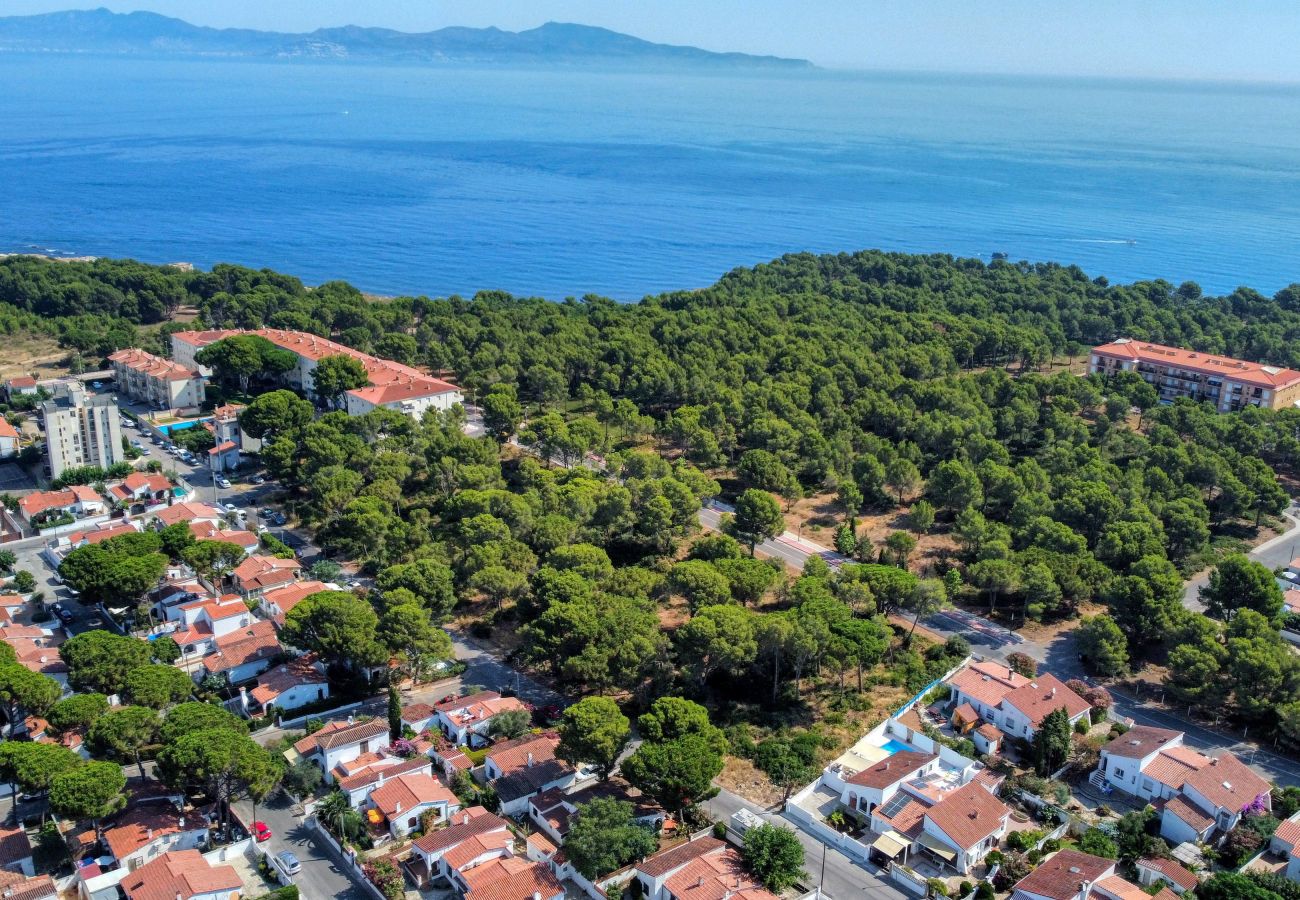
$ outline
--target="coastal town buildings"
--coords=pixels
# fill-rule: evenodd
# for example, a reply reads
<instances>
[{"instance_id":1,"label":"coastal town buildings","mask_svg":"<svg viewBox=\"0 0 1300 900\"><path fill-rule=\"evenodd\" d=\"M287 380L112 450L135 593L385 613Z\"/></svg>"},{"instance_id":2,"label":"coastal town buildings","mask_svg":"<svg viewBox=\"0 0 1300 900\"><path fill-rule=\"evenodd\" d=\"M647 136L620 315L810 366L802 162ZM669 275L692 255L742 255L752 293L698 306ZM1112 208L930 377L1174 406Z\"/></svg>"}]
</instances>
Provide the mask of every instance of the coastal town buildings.
<instances>
[{"instance_id":1,"label":"coastal town buildings","mask_svg":"<svg viewBox=\"0 0 1300 900\"><path fill-rule=\"evenodd\" d=\"M297 357L297 366L283 377L288 385L305 392L313 391L312 373L320 360L330 356L346 356L360 361L367 374L370 385L345 392L344 409L351 415L360 415L380 407L419 417L429 410L448 410L464 401L463 393L456 385L428 375L412 367L366 354L332 340L304 332L265 328L253 331L219 330L177 332L171 336L173 361L184 367L194 367L206 374L195 358L201 349L224 338L245 333L260 336Z\"/></svg>"},{"instance_id":2,"label":"coastal town buildings","mask_svg":"<svg viewBox=\"0 0 1300 900\"><path fill-rule=\"evenodd\" d=\"M169 410L186 414L197 413L203 404L205 393L205 378L196 368L184 366L139 349L130 348L117 351L107 357L114 373L118 391L130 399L148 404L152 409Z\"/></svg>"},{"instance_id":3,"label":"coastal town buildings","mask_svg":"<svg viewBox=\"0 0 1300 900\"><path fill-rule=\"evenodd\" d=\"M1162 404L1182 397L1213 403L1219 411L1233 411L1249 406L1279 409L1300 405L1300 371L1122 337L1091 349L1088 374L1108 376L1123 372L1133 372L1155 387Z\"/></svg>"},{"instance_id":4,"label":"coastal town buildings","mask_svg":"<svg viewBox=\"0 0 1300 900\"><path fill-rule=\"evenodd\" d=\"M45 441L50 477L57 479L65 470L86 466L95 466L106 469L125 459L121 437L120 416L113 396L89 396L79 381L59 386L59 394L43 403Z\"/></svg>"}]
</instances>

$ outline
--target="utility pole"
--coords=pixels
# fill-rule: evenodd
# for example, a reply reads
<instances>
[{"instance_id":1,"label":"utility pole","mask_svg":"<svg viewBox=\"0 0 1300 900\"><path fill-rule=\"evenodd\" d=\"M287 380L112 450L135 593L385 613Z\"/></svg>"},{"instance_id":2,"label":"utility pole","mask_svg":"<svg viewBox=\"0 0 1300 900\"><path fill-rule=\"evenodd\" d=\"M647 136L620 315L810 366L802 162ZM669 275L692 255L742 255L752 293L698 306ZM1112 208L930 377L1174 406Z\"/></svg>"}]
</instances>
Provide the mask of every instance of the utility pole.
<instances>
[{"instance_id":1,"label":"utility pole","mask_svg":"<svg viewBox=\"0 0 1300 900\"><path fill-rule=\"evenodd\" d=\"M821 865L821 867L817 889L817 896L818 900L821 900L822 894L822 886L824 882L824 876L826 863L827 847L826 843L822 841L823 851Z\"/></svg>"}]
</instances>

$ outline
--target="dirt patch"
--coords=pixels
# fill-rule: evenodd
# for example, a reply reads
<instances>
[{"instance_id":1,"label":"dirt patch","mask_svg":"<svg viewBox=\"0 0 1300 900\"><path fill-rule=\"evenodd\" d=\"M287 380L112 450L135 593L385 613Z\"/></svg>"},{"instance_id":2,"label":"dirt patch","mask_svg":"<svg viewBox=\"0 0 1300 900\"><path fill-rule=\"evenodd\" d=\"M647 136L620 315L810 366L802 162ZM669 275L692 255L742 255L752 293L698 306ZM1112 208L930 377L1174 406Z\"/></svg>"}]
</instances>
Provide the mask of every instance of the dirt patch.
<instances>
[{"instance_id":1,"label":"dirt patch","mask_svg":"<svg viewBox=\"0 0 1300 900\"><path fill-rule=\"evenodd\" d=\"M68 356L68 350L59 347L56 340L51 337L23 332L5 336L5 350L0 366L0 381L25 375L34 375L38 380L65 375L67 371L64 362Z\"/></svg>"},{"instance_id":2,"label":"dirt patch","mask_svg":"<svg viewBox=\"0 0 1300 900\"><path fill-rule=\"evenodd\" d=\"M1079 626L1081 618L1107 612L1107 607L1096 604L1084 604L1079 607L1077 617L1049 622L1037 622L1029 621L1016 630L1029 641L1042 644L1050 644L1064 633L1074 630ZM987 614L987 607L977 611L983 614Z\"/></svg>"},{"instance_id":3,"label":"dirt patch","mask_svg":"<svg viewBox=\"0 0 1300 900\"><path fill-rule=\"evenodd\" d=\"M756 768L751 761L739 757L726 756L722 773L715 780L717 784L751 802L765 808L779 804L783 798L783 792L771 784L767 776Z\"/></svg>"},{"instance_id":4,"label":"dirt patch","mask_svg":"<svg viewBox=\"0 0 1300 900\"><path fill-rule=\"evenodd\" d=\"M656 608L656 613L661 629L666 632L672 632L690 620L689 606L683 598L675 597Z\"/></svg>"}]
</instances>

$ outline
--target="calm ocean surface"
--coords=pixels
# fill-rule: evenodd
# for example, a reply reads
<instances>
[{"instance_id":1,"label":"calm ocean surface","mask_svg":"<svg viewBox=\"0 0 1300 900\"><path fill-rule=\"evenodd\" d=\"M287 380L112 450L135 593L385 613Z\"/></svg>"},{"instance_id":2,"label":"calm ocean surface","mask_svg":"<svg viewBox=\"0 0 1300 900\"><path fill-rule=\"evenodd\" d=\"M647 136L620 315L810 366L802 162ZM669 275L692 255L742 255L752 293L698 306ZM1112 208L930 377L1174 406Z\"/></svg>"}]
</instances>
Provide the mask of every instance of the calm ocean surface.
<instances>
[{"instance_id":1,"label":"calm ocean surface","mask_svg":"<svg viewBox=\"0 0 1300 900\"><path fill-rule=\"evenodd\" d=\"M823 73L797 76L691 75L201 62L0 56L0 249L273 267L316 283L339 277L376 293L466 294L492 288L556 298L593 292L622 299L711 283L727 270L799 250L844 251L867 248L1071 262L1114 279L1191 279L1218 293L1244 283L1268 292L1300 279L1300 87L1233 87Z\"/></svg>"}]
</instances>

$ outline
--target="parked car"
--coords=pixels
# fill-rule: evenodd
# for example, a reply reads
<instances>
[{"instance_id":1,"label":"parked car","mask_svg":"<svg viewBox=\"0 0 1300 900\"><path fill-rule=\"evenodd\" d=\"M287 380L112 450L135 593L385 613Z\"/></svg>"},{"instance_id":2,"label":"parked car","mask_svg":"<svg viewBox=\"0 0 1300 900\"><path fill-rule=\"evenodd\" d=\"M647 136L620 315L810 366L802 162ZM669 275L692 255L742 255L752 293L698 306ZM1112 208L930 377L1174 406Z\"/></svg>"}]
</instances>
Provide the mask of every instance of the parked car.
<instances>
[{"instance_id":1,"label":"parked car","mask_svg":"<svg viewBox=\"0 0 1300 900\"><path fill-rule=\"evenodd\" d=\"M256 533L260 535L269 534L269 529L266 525L262 524L258 524L256 528Z\"/></svg>"},{"instance_id":2,"label":"parked car","mask_svg":"<svg viewBox=\"0 0 1300 900\"><path fill-rule=\"evenodd\" d=\"M72 622L74 617L70 610L57 606L54 610L55 615L63 624L68 624Z\"/></svg>"},{"instance_id":3,"label":"parked car","mask_svg":"<svg viewBox=\"0 0 1300 900\"><path fill-rule=\"evenodd\" d=\"M259 821L255 821L253 827L253 833L254 837L257 842L263 842L269 839L272 835L272 830L267 826L265 822Z\"/></svg>"},{"instance_id":4,"label":"parked car","mask_svg":"<svg viewBox=\"0 0 1300 900\"><path fill-rule=\"evenodd\" d=\"M272 523L278 526L282 526L286 524L287 518L281 513L277 512L272 515Z\"/></svg>"},{"instance_id":5,"label":"parked car","mask_svg":"<svg viewBox=\"0 0 1300 900\"><path fill-rule=\"evenodd\" d=\"M223 489L227 489L231 487L231 482L224 476L218 476L215 481L219 487Z\"/></svg>"},{"instance_id":6,"label":"parked car","mask_svg":"<svg viewBox=\"0 0 1300 900\"><path fill-rule=\"evenodd\" d=\"M299 873L302 867L300 862L294 853L289 850L285 850L276 855L283 866L286 873L292 875Z\"/></svg>"},{"instance_id":7,"label":"parked car","mask_svg":"<svg viewBox=\"0 0 1300 900\"><path fill-rule=\"evenodd\" d=\"M250 483L254 485L261 485L266 482L266 478L260 474L254 476L250 479Z\"/></svg>"},{"instance_id":8,"label":"parked car","mask_svg":"<svg viewBox=\"0 0 1300 900\"><path fill-rule=\"evenodd\" d=\"M104 385L101 381L92 381L91 387L96 390L102 389Z\"/></svg>"}]
</instances>

